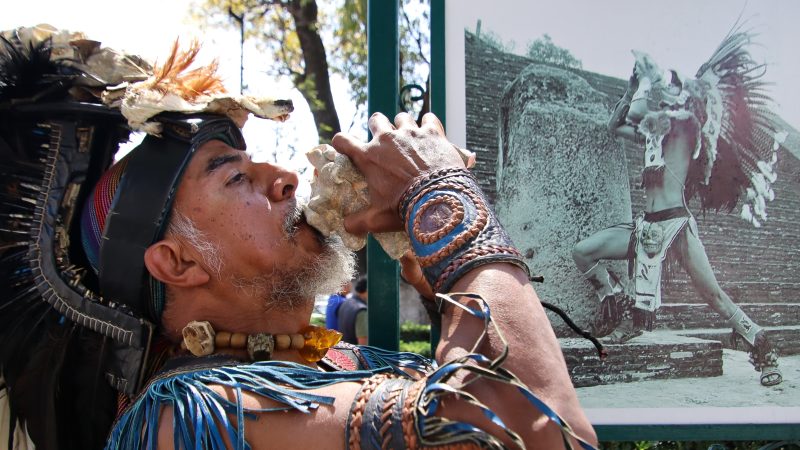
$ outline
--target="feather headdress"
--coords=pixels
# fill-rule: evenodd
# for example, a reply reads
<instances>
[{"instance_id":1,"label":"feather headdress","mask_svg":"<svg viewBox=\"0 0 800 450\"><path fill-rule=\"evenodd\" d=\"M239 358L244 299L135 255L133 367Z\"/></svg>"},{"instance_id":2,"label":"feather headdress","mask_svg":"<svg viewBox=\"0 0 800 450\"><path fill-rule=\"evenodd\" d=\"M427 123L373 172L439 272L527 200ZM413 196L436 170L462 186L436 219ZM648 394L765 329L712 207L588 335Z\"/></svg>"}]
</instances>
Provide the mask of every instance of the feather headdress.
<instances>
[{"instance_id":1,"label":"feather headdress","mask_svg":"<svg viewBox=\"0 0 800 450\"><path fill-rule=\"evenodd\" d=\"M159 123L173 118L155 116L162 112L213 113L230 116L241 126L249 113L282 121L292 109L291 101L226 95L214 65L192 68L199 46L193 45L184 53L174 44L170 57L154 70L143 59L108 49L78 33L68 33L45 25L0 33L0 293L0 389L9 392L11 436L17 423L26 428L38 449L101 448L113 420L118 391L132 396L151 366L154 325L133 313L127 304L100 296L99 284L81 244L81 209L111 163L120 143L128 139L131 129L159 130Z\"/></svg>"},{"instance_id":2,"label":"feather headdress","mask_svg":"<svg viewBox=\"0 0 800 450\"><path fill-rule=\"evenodd\" d=\"M143 81L122 85L107 91L102 100L107 104L119 107L132 129L158 135L161 131L158 123L150 120L163 111L190 113L206 112L228 116L241 128L251 113L258 117L280 121L286 120L293 109L292 101L265 97L232 95L225 90L221 79L217 73L218 65L216 60L206 66L192 67L201 48L195 40L186 51L181 51L176 39L170 54L162 64L155 67L152 75Z\"/></svg>"},{"instance_id":3,"label":"feather headdress","mask_svg":"<svg viewBox=\"0 0 800 450\"><path fill-rule=\"evenodd\" d=\"M84 43L82 36L56 32L48 26L2 33L0 55L0 292L4 293L0 301L0 365L9 393L11 432L19 420L39 448L100 448L103 444L102 430L110 428L117 394L105 380L104 366L112 344L111 337L69 320L79 312L61 300L68 297L63 288L71 283L85 292L84 301L94 303L98 300L81 282L84 271L79 268L81 257L71 253L69 242L76 237L71 231L74 204L80 197L80 182L96 177L103 164L108 164L118 143L129 136L119 117L102 106L90 105L67 114L58 109L71 109L77 99L87 99L102 75L92 72L89 61L96 52L80 44L69 53L69 41ZM79 169L73 175L68 173L65 157ZM90 167L88 155L95 151L95 166Z\"/></svg>"},{"instance_id":4,"label":"feather headdress","mask_svg":"<svg viewBox=\"0 0 800 450\"><path fill-rule=\"evenodd\" d=\"M76 101L96 102L106 87L132 81L146 80L151 66L138 56L122 54L86 38L82 33L73 33L58 30L47 24L29 28L20 28L0 33L1 45L0 52L0 101L11 100L17 103L61 99L68 94L69 98Z\"/></svg>"},{"instance_id":5,"label":"feather headdress","mask_svg":"<svg viewBox=\"0 0 800 450\"><path fill-rule=\"evenodd\" d=\"M706 63L699 68L694 79L686 82L685 86L694 102L690 108L701 125L700 140L701 151L692 165L687 183L688 198L698 194L703 209L732 211L742 199L741 217L757 227L766 217L766 202L774 199L775 195L771 187L777 178L773 168L777 160L777 152L787 134L778 129L775 115L771 108L772 102L765 89L767 84L763 79L766 66L754 61L747 49L752 37L749 33L736 26L726 37Z\"/></svg>"}]
</instances>

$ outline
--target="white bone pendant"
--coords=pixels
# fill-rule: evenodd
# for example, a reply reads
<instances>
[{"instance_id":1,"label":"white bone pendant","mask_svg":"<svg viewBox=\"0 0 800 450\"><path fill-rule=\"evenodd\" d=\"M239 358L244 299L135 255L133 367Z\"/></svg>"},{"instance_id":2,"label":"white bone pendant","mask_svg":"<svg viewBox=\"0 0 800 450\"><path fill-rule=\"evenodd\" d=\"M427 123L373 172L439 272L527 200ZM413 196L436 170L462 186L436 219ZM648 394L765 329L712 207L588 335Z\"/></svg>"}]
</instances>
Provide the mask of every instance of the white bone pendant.
<instances>
[{"instance_id":1,"label":"white bone pendant","mask_svg":"<svg viewBox=\"0 0 800 450\"><path fill-rule=\"evenodd\" d=\"M183 340L186 347L194 356L206 356L212 354L215 350L215 331L209 322L205 321L192 321L182 330Z\"/></svg>"}]
</instances>

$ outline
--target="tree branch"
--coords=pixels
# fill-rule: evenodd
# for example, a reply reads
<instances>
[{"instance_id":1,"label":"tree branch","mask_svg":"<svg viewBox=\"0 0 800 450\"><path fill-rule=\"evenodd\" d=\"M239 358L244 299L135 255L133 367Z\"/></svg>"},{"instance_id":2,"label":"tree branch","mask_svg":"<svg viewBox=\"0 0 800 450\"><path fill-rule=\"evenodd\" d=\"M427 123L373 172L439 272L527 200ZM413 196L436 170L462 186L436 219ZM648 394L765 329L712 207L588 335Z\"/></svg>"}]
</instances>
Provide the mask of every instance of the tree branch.
<instances>
[{"instance_id":1,"label":"tree branch","mask_svg":"<svg viewBox=\"0 0 800 450\"><path fill-rule=\"evenodd\" d=\"M318 30L318 10L316 1L308 0L289 0L286 5L287 10L294 19L295 28L301 47L304 65L305 77L297 86L308 102L315 120L321 142L329 142L335 134L341 130L331 90L329 70L325 48Z\"/></svg>"},{"instance_id":2,"label":"tree branch","mask_svg":"<svg viewBox=\"0 0 800 450\"><path fill-rule=\"evenodd\" d=\"M410 19L405 9L401 7L402 14L406 23L408 31L414 41L416 42L419 56L429 67L430 63L425 56L422 46L421 37L421 33L414 34Z\"/></svg>"}]
</instances>

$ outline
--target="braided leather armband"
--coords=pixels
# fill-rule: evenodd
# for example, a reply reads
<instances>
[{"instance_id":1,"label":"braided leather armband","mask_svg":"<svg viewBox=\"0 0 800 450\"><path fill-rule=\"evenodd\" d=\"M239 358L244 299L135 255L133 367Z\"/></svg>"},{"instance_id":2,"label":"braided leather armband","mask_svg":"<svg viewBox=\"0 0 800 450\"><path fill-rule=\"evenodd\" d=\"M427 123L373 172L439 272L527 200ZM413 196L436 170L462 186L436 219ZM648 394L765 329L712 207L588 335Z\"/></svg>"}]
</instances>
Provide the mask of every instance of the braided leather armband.
<instances>
[{"instance_id":1,"label":"braided leather armband","mask_svg":"<svg viewBox=\"0 0 800 450\"><path fill-rule=\"evenodd\" d=\"M414 408L418 394L424 386L424 382L383 374L379 374L366 379L351 408L346 429L348 448L352 450L385 448L400 449L419 449L415 425Z\"/></svg>"},{"instance_id":2,"label":"braided leather armband","mask_svg":"<svg viewBox=\"0 0 800 450\"><path fill-rule=\"evenodd\" d=\"M448 292L459 278L477 266L497 262L509 262L522 268L530 276L529 270L522 257L496 218L472 174L462 168L449 168L439 170L418 179L407 189L400 201L399 209L416 256L426 279L435 292Z\"/></svg>"}]
</instances>

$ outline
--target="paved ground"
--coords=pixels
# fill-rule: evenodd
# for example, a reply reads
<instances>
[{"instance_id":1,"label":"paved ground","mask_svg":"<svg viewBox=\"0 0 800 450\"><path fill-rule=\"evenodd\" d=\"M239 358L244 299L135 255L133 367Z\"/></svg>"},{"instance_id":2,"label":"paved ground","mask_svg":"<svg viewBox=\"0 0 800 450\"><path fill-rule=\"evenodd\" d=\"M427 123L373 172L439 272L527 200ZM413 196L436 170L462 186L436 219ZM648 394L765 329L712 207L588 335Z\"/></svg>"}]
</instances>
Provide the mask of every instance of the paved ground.
<instances>
[{"instance_id":1,"label":"paved ground","mask_svg":"<svg viewBox=\"0 0 800 450\"><path fill-rule=\"evenodd\" d=\"M587 387L577 389L582 405L586 408L639 408L722 407L771 407L775 406L800 407L800 355L780 358L780 368L783 373L784 381L779 385L772 387L762 387L758 381L758 374L749 363L745 352L724 349L723 354L723 375L718 377L657 380Z\"/></svg>"}]
</instances>

